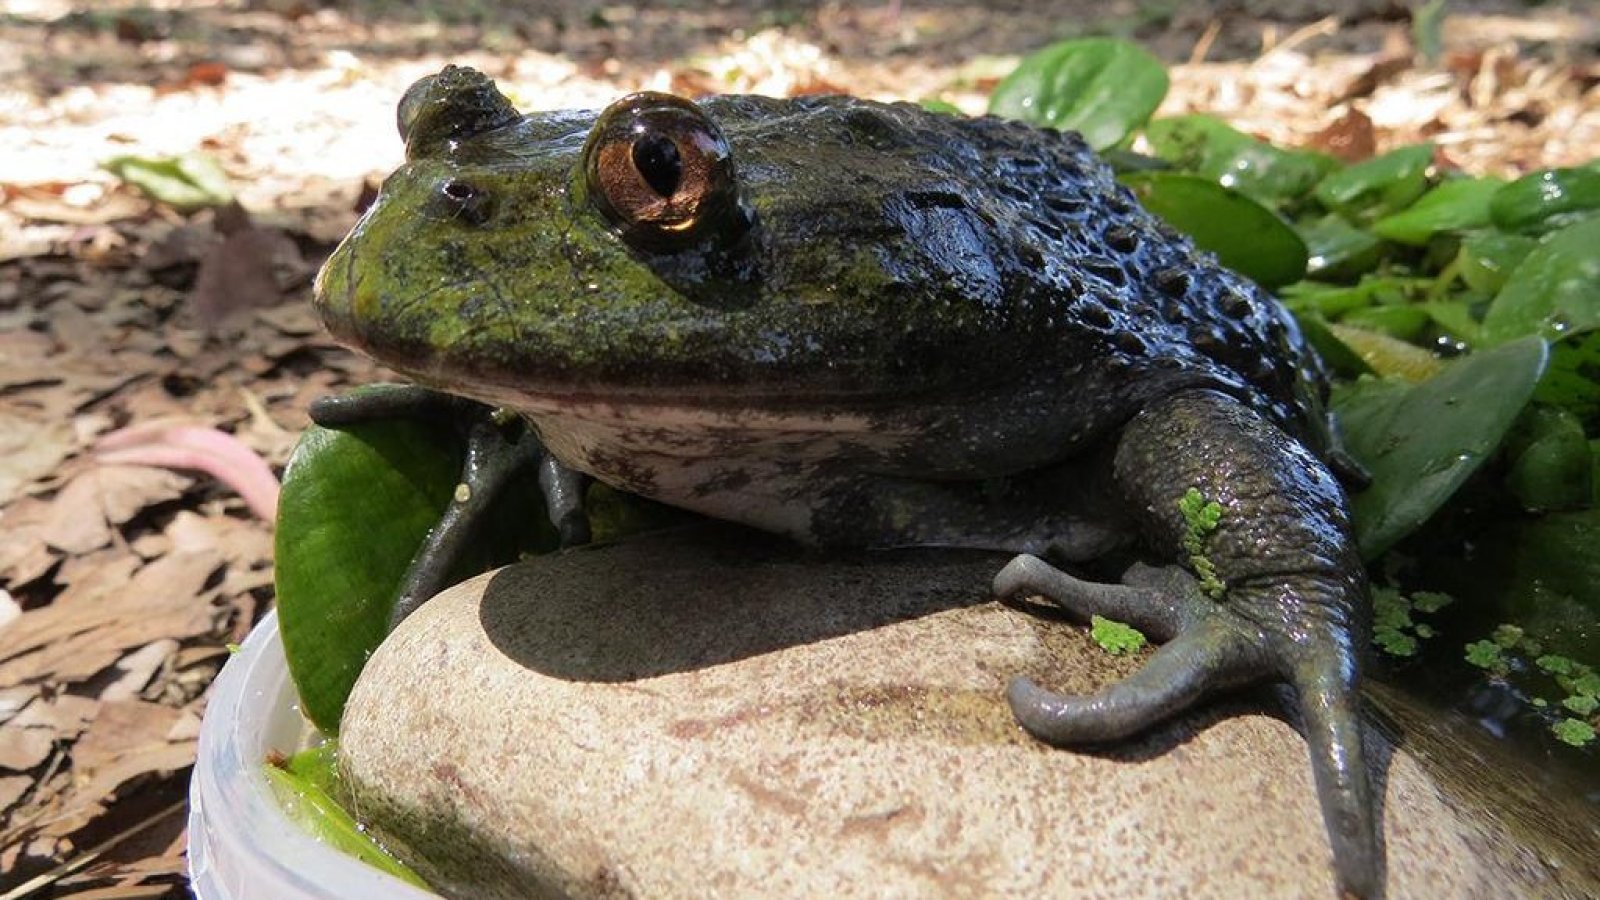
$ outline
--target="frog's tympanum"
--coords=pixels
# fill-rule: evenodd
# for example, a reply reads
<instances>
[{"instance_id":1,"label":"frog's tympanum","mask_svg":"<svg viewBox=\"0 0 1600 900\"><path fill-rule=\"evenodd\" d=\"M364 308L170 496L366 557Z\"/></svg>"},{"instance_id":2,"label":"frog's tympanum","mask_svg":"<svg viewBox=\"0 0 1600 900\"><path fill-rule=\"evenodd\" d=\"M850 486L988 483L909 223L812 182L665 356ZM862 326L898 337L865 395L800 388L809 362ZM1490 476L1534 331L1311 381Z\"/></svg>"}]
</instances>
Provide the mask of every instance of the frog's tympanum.
<instances>
[{"instance_id":1,"label":"frog's tympanum","mask_svg":"<svg viewBox=\"0 0 1600 900\"><path fill-rule=\"evenodd\" d=\"M1139 672L1091 697L1060 696L1019 678L1008 698L1024 729L1054 745L1116 741L1194 704L1210 691L1267 679L1295 688L1342 890L1379 895L1383 866L1357 708L1358 659L1367 637L1367 587L1340 484L1322 460L1340 461L1323 403L1327 387L1318 362L1279 303L1146 213L1075 134L840 97L683 99L659 93L636 93L596 112L519 114L484 75L454 66L411 87L398 110L407 159L321 273L316 302L331 333L428 387L519 413L536 440L520 440L522 458L540 461L552 512L574 540L585 534L574 498L578 472L652 499L826 546L960 545L1021 553L996 576L996 595L1042 594L1074 612L1125 620L1165 643ZM1082 580L1060 569L1107 558L1138 559L1115 585ZM1196 499L1221 506L1216 524L1196 520Z\"/></svg>"}]
</instances>

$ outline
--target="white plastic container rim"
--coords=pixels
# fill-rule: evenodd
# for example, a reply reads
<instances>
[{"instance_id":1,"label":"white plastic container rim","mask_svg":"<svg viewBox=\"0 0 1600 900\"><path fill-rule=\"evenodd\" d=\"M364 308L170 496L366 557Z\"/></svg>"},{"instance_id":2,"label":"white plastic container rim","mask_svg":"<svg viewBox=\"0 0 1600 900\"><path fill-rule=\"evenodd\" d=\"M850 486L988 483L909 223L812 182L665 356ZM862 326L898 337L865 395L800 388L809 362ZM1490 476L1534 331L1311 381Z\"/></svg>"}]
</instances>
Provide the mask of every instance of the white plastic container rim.
<instances>
[{"instance_id":1,"label":"white plastic container rim","mask_svg":"<svg viewBox=\"0 0 1600 900\"><path fill-rule=\"evenodd\" d=\"M436 897L321 843L290 820L280 807L262 766L271 750L290 754L301 748L307 731L287 667L274 610L259 623L218 675L204 716L190 788L188 828L188 862L192 893L201 900L343 900L347 898L393 898L397 900L428 900Z\"/></svg>"}]
</instances>

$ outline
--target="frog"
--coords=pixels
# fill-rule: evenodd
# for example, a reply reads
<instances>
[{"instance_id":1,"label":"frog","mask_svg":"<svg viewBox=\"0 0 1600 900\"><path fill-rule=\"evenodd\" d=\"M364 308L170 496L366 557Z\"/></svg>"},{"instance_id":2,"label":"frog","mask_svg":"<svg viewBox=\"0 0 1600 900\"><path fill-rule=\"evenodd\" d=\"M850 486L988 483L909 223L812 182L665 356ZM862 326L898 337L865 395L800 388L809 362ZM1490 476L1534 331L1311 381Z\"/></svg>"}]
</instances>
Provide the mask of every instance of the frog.
<instances>
[{"instance_id":1,"label":"frog","mask_svg":"<svg viewBox=\"0 0 1600 900\"><path fill-rule=\"evenodd\" d=\"M1129 740L1223 692L1259 682L1285 684L1296 701L1341 893L1381 896L1385 869L1358 694L1371 605L1345 493L1361 473L1340 446L1323 366L1283 305L1145 210L1078 134L991 117L968 117L845 96L684 98L660 92L634 92L601 109L520 113L487 75L453 65L412 85L396 112L406 158L317 276L313 303L331 335L414 382L378 399L330 398L312 413L327 425L413 410L468 424L467 496L476 504L515 473L537 468L549 514L568 544L587 540L581 488L590 479L663 504L830 548L960 547L1011 553L993 581L996 598L1040 597L1083 619L1098 615L1131 624L1161 644L1134 673L1087 696L1062 695L1023 677L1011 681L1005 697L1022 729L1050 746L1089 747ZM437 530L414 562L395 622L432 594L474 515ZM1118 574L1092 578L1092 565L1128 559Z\"/></svg>"}]
</instances>

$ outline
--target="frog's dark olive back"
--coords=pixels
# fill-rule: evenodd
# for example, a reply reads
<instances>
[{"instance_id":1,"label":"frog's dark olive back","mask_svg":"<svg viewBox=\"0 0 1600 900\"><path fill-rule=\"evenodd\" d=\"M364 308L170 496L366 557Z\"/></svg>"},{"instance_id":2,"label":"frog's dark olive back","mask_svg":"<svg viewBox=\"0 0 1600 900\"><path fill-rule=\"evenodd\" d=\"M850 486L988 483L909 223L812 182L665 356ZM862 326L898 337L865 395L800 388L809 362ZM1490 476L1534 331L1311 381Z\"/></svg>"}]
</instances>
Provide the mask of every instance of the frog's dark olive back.
<instances>
[{"instance_id":1,"label":"frog's dark olive back","mask_svg":"<svg viewBox=\"0 0 1600 900\"><path fill-rule=\"evenodd\" d=\"M882 104L843 97L800 98L716 97L700 103L725 130L740 168L740 181L758 210L782 210L760 219L773 243L764 275L768 291L785 292L829 281L817 268L838 263L842 245L875 246L887 282L866 287L915 294L920 315L947 308L975 320L988 315L1000 321L1011 353L1036 354L1043 366L1096 361L1097 388L1129 393L1106 401L1130 414L1148 396L1186 384L1209 384L1253 403L1311 445L1322 447L1325 383L1319 363L1280 304L1144 210L1077 135L989 117L971 119L933 113L911 104ZM820 242L836 248L831 256L794 252L794 247ZM1006 352L977 343L968 352Z\"/></svg>"}]
</instances>

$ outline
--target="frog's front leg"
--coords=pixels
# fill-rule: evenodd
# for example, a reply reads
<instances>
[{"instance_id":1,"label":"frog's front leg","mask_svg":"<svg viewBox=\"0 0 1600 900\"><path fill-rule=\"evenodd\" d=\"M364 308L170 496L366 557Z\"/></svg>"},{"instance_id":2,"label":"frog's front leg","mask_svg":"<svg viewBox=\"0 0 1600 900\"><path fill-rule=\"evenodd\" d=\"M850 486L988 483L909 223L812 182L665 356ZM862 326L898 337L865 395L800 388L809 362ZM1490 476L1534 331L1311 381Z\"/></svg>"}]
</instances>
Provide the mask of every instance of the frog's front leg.
<instances>
[{"instance_id":1,"label":"frog's front leg","mask_svg":"<svg viewBox=\"0 0 1600 900\"><path fill-rule=\"evenodd\" d=\"M391 631L421 604L449 585L451 574L500 492L515 478L535 466L551 523L557 527L562 546L586 543L590 538L589 521L581 503L586 477L564 466L546 451L531 428L520 418L471 400L417 386L384 385L347 395L322 398L312 404L311 417L319 426L336 427L381 419L410 418L447 423L461 434L466 444L458 492L416 551L403 578L389 624Z\"/></svg>"},{"instance_id":2,"label":"frog's front leg","mask_svg":"<svg viewBox=\"0 0 1600 900\"><path fill-rule=\"evenodd\" d=\"M1134 568L1123 585L1082 582L1028 555L1013 560L996 578L996 595L1042 594L1085 617L1093 612L1136 625L1156 639L1168 639L1139 673L1090 697L1055 695L1022 678L1008 692L1015 715L1030 733L1056 745L1102 742L1127 736L1186 708L1210 691L1264 679L1286 680L1297 692L1321 804L1341 887L1347 893L1370 898L1382 894L1382 855L1364 755L1358 701L1358 660L1369 630L1365 573L1352 538L1343 492L1330 472L1302 446L1243 404L1216 392L1194 391L1169 398L1146 409L1125 427L1114 458L1115 481L1152 547L1203 575L1199 580L1180 569ZM1191 491L1221 507L1214 525L1198 520Z\"/></svg>"}]
</instances>

